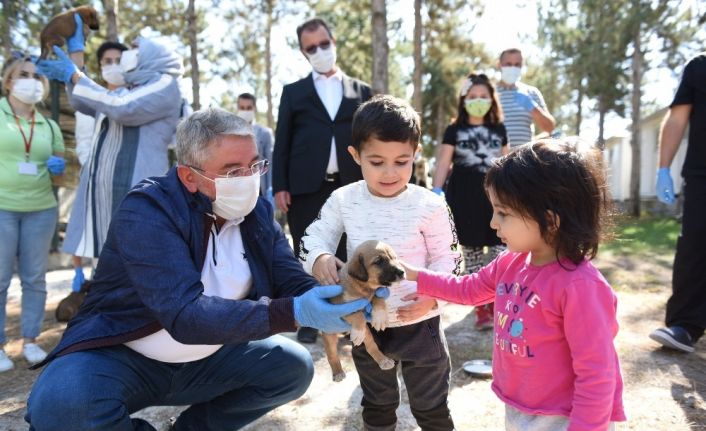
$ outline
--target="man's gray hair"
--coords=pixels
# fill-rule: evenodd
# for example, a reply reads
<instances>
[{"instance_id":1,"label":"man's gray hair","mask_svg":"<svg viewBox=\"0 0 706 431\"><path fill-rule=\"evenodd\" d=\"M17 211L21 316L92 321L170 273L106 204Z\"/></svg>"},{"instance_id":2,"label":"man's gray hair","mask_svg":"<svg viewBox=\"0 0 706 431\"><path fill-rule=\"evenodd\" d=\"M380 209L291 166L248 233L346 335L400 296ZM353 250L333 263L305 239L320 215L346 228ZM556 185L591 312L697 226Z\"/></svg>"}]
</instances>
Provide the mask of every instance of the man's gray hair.
<instances>
[{"instance_id":1,"label":"man's gray hair","mask_svg":"<svg viewBox=\"0 0 706 431\"><path fill-rule=\"evenodd\" d=\"M207 160L209 147L218 136L233 135L252 138L254 143L254 133L251 125L233 113L217 108L208 108L195 112L185 119L178 125L176 133L176 153L178 164L199 167Z\"/></svg>"}]
</instances>

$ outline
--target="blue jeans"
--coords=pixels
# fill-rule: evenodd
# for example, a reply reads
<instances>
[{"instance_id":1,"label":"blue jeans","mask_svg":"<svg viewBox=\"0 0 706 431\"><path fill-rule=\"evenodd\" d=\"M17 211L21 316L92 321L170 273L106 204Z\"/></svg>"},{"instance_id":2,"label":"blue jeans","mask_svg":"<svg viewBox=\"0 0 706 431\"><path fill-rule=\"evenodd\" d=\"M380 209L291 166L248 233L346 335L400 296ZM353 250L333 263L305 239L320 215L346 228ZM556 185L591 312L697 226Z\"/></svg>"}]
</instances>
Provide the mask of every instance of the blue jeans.
<instances>
[{"instance_id":1,"label":"blue jeans","mask_svg":"<svg viewBox=\"0 0 706 431\"><path fill-rule=\"evenodd\" d=\"M230 430L239 429L275 408L303 395L313 379L313 363L309 352L297 343L277 334L266 339L235 345L226 345L212 355L199 361L175 364L152 360L122 345L72 353L59 357L50 363L38 378L30 394L25 419L30 425L30 430L103 430L155 430L145 420L129 418L130 414L149 406L164 405L192 405L178 417L174 430Z\"/></svg>"},{"instance_id":2,"label":"blue jeans","mask_svg":"<svg viewBox=\"0 0 706 431\"><path fill-rule=\"evenodd\" d=\"M18 263L18 273L21 283L22 290L21 305L21 335L26 338L36 338L39 334L44 316L46 297L46 282L45 277L52 238L57 224L58 211L56 207L45 210L28 212L17 212L0 210L0 345L5 344L5 328L7 293L12 277L16 258Z\"/></svg>"}]
</instances>

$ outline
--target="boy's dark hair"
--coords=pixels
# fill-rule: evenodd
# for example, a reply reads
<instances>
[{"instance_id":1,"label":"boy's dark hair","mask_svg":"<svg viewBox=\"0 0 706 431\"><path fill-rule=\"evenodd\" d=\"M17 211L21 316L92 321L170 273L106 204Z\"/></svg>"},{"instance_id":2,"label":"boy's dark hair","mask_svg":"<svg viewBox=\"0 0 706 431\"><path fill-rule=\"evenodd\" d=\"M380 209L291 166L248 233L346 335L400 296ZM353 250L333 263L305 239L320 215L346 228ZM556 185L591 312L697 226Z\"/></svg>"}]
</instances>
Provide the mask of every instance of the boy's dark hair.
<instances>
[{"instance_id":1,"label":"boy's dark hair","mask_svg":"<svg viewBox=\"0 0 706 431\"><path fill-rule=\"evenodd\" d=\"M352 146L360 153L362 145L368 140L374 138L384 142L408 142L416 149L419 142L421 132L419 116L407 101L388 95L377 95L360 105L353 116L352 129Z\"/></svg>"},{"instance_id":2,"label":"boy's dark hair","mask_svg":"<svg viewBox=\"0 0 706 431\"><path fill-rule=\"evenodd\" d=\"M333 39L332 31L327 23L323 19L319 18L313 18L305 22L298 26L296 30L298 39L299 47L302 48L301 41L301 36L304 31L312 32L317 30L320 27L324 27L326 30L330 38Z\"/></svg>"},{"instance_id":3,"label":"boy's dark hair","mask_svg":"<svg viewBox=\"0 0 706 431\"><path fill-rule=\"evenodd\" d=\"M595 147L583 150L577 148L582 141L572 138L541 140L522 145L494 163L486 174L485 182L486 192L491 188L499 202L516 211L521 215L538 223L542 239L555 248L557 258L564 257L577 265L587 257L591 259L596 255L601 238L603 225L610 207L610 198L606 182L601 152ZM558 227L549 211L558 216Z\"/></svg>"},{"instance_id":4,"label":"boy's dark hair","mask_svg":"<svg viewBox=\"0 0 706 431\"><path fill-rule=\"evenodd\" d=\"M484 123L487 125L496 125L503 121L503 112L499 100L498 95L493 85L486 74L480 74L470 73L463 85L458 104L458 111L456 119L453 124L459 126L466 126L468 123L469 115L465 108L465 99L472 86L480 85L484 85L487 89L489 93L491 101L491 107L484 117Z\"/></svg>"},{"instance_id":5,"label":"boy's dark hair","mask_svg":"<svg viewBox=\"0 0 706 431\"><path fill-rule=\"evenodd\" d=\"M250 100L253 102L253 105L256 105L256 99L254 95L246 92L247 93L241 93L241 94L237 96L237 100L241 99Z\"/></svg>"},{"instance_id":6,"label":"boy's dark hair","mask_svg":"<svg viewBox=\"0 0 706 431\"><path fill-rule=\"evenodd\" d=\"M97 51L97 60L100 67L100 62L103 56L107 50L114 49L118 50L122 52L128 50L127 46L121 43L112 41L107 41L100 45Z\"/></svg>"}]
</instances>

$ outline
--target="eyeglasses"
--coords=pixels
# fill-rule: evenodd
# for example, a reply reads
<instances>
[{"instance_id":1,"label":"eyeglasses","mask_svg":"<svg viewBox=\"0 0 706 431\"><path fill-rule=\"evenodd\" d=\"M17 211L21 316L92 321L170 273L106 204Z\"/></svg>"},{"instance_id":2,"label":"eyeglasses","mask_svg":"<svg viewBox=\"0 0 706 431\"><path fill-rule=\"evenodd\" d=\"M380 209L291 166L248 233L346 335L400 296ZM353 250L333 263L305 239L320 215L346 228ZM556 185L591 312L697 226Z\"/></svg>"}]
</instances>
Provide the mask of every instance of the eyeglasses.
<instances>
[{"instance_id":1,"label":"eyeglasses","mask_svg":"<svg viewBox=\"0 0 706 431\"><path fill-rule=\"evenodd\" d=\"M312 45L304 49L304 51L310 55L314 55L317 51L317 49L328 50L331 46L332 42L329 40L321 42L317 45Z\"/></svg>"},{"instance_id":2,"label":"eyeglasses","mask_svg":"<svg viewBox=\"0 0 706 431\"><path fill-rule=\"evenodd\" d=\"M229 178L244 177L248 176L255 175L261 176L268 172L270 163L268 159L264 159L254 163L249 167L242 167L233 169L229 171L224 175L219 174L213 175L217 178ZM199 172L206 173L204 169L193 166L187 165L190 168L194 170Z\"/></svg>"}]
</instances>

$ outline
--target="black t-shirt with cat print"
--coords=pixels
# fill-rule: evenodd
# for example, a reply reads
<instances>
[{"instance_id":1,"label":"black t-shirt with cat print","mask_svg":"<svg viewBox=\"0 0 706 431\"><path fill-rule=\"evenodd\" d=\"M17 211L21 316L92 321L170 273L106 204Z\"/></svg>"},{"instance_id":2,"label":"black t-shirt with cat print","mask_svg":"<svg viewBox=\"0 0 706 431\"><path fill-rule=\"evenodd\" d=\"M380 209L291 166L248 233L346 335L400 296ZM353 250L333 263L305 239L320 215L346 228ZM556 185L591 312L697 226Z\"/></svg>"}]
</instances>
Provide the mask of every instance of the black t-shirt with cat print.
<instances>
[{"instance_id":1,"label":"black t-shirt with cat print","mask_svg":"<svg viewBox=\"0 0 706 431\"><path fill-rule=\"evenodd\" d=\"M460 126L453 124L448 126L444 134L443 143L455 146L452 162L455 169L466 169L484 173L488 170L491 165L493 160L500 157L502 147L507 145L508 141L505 126L501 123L494 125L464 125Z\"/></svg>"}]
</instances>

